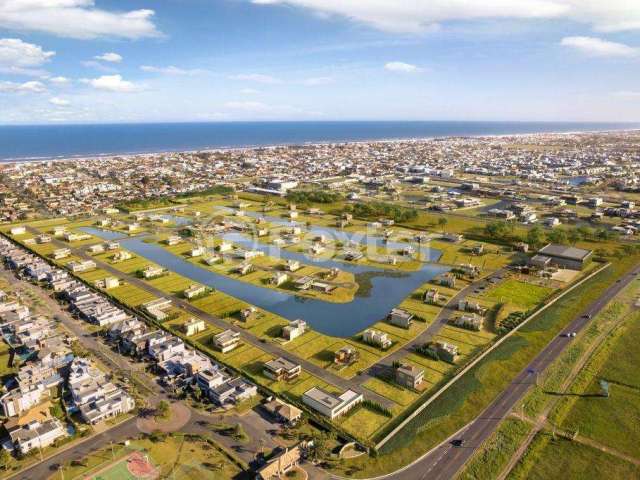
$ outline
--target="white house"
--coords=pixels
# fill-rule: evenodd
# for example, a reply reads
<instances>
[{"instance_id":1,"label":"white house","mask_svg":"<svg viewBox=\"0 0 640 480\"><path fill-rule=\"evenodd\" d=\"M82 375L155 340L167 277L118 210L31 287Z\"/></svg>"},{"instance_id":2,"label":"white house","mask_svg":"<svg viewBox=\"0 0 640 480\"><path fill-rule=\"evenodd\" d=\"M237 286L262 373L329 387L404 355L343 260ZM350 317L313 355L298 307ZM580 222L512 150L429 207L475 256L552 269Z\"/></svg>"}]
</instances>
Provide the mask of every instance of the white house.
<instances>
[{"instance_id":1,"label":"white house","mask_svg":"<svg viewBox=\"0 0 640 480\"><path fill-rule=\"evenodd\" d=\"M306 322L300 319L292 321L287 326L283 327L282 332L282 337L288 340L293 340L304 334L307 326Z\"/></svg>"},{"instance_id":2,"label":"white house","mask_svg":"<svg viewBox=\"0 0 640 480\"><path fill-rule=\"evenodd\" d=\"M65 427L60 420L54 418L43 422L34 420L21 427L11 431L9 434L15 449L25 454L34 449L41 449L51 445L57 440L66 436L67 432Z\"/></svg>"},{"instance_id":3,"label":"white house","mask_svg":"<svg viewBox=\"0 0 640 480\"><path fill-rule=\"evenodd\" d=\"M344 414L364 400L363 394L350 390L348 390L339 396L336 396L314 386L303 394L302 401L311 408L332 420Z\"/></svg>"}]
</instances>

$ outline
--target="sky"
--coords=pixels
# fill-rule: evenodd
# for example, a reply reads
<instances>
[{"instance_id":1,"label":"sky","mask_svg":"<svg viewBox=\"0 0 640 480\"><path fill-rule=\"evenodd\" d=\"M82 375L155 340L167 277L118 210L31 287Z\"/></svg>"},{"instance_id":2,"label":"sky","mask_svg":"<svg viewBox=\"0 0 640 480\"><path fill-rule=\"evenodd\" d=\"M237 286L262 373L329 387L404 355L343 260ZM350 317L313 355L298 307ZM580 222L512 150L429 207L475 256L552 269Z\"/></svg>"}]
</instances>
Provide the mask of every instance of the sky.
<instances>
[{"instance_id":1,"label":"sky","mask_svg":"<svg viewBox=\"0 0 640 480\"><path fill-rule=\"evenodd\" d=\"M279 120L413 120L640 121L640 0L141 0L0 0L0 124L17 124Z\"/></svg>"}]
</instances>

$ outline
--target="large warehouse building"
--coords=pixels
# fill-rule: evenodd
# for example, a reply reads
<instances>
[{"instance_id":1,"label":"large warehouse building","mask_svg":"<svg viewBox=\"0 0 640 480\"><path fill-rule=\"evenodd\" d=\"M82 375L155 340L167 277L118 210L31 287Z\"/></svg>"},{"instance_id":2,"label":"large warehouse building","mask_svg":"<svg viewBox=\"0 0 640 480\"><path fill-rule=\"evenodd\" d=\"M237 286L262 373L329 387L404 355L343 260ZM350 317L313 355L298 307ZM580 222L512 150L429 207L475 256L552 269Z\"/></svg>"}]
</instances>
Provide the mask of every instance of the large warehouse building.
<instances>
[{"instance_id":1,"label":"large warehouse building","mask_svg":"<svg viewBox=\"0 0 640 480\"><path fill-rule=\"evenodd\" d=\"M549 244L539 250L535 256L531 260L532 265L540 267L551 265L574 270L582 270L591 259L593 251L555 244Z\"/></svg>"}]
</instances>

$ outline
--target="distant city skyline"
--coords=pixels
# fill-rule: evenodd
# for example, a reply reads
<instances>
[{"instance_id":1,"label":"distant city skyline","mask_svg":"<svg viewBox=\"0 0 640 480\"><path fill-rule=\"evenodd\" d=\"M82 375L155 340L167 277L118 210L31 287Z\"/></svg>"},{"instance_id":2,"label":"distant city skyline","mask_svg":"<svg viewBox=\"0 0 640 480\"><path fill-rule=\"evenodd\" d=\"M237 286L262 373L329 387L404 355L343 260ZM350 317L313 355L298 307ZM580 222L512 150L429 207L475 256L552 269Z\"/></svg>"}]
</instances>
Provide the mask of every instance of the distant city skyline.
<instances>
[{"instance_id":1,"label":"distant city skyline","mask_svg":"<svg viewBox=\"0 0 640 480\"><path fill-rule=\"evenodd\" d=\"M640 4L622 0L488 0L476 3L459 0L426 0L410 2L379 0L73 0L0 0L0 124L293 120L448 120L593 121L640 122Z\"/></svg>"}]
</instances>

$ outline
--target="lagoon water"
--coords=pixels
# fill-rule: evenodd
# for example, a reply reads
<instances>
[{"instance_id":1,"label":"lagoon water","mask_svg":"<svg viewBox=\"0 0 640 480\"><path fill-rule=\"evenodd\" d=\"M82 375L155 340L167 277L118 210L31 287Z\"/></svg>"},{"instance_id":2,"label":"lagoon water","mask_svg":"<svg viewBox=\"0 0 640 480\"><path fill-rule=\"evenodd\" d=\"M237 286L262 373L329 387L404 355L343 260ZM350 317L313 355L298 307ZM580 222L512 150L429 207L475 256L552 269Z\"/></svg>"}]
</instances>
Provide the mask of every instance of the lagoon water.
<instances>
[{"instance_id":1,"label":"lagoon water","mask_svg":"<svg viewBox=\"0 0 640 480\"><path fill-rule=\"evenodd\" d=\"M0 161L51 159L117 154L199 150L220 148L296 144L441 137L454 136L476 136L556 132L596 131L638 128L639 124L612 123L532 122L401 121L326 121L322 122L234 122L198 123L111 124L16 126L0 126Z\"/></svg>"},{"instance_id":2,"label":"lagoon water","mask_svg":"<svg viewBox=\"0 0 640 480\"><path fill-rule=\"evenodd\" d=\"M265 310L272 312L290 320L303 319L314 329L325 334L340 337L349 337L383 319L389 311L400 303L413 291L439 274L448 271L449 267L432 263L425 263L420 270L391 276L386 269L329 260L313 260L303 254L282 250L278 252L282 259L292 259L329 268L337 267L355 274L367 274L370 278L371 288L365 295L357 295L351 303L338 304L304 298L251 284L219 274L193 264L155 244L145 243L141 237L127 238L125 235L84 226L83 231L107 240L118 240L123 247L185 277L214 288ZM263 245L239 234L227 234L228 240L242 244L274 254L272 245ZM424 253L428 255L429 260L436 261L442 253L434 249L425 249ZM322 233L330 233L333 229L321 227ZM401 246L401 242L389 246L393 248ZM377 243L377 237L368 237Z\"/></svg>"}]
</instances>

